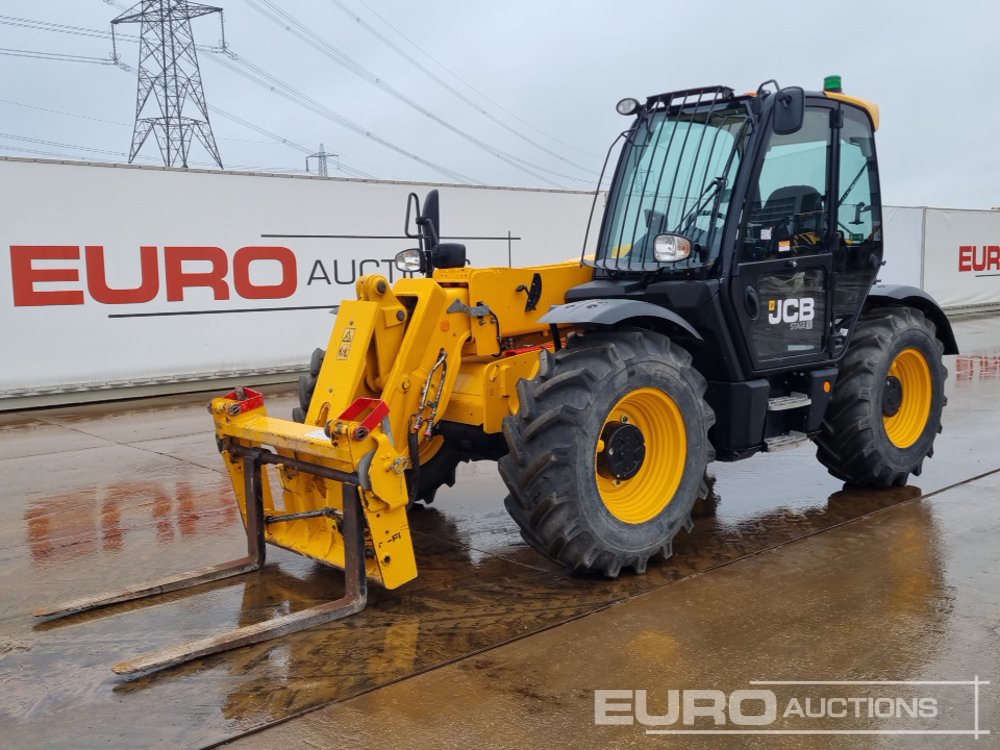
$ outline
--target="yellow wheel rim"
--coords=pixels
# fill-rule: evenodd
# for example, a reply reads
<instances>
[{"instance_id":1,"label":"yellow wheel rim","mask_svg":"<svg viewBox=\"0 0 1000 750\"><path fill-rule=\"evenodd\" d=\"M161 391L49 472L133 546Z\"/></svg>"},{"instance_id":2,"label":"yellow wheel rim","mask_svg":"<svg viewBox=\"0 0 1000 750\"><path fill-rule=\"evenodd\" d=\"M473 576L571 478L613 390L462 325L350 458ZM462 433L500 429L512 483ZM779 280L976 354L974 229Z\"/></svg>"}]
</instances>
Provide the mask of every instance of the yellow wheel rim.
<instances>
[{"instance_id":1,"label":"yellow wheel rim","mask_svg":"<svg viewBox=\"0 0 1000 750\"><path fill-rule=\"evenodd\" d=\"M421 440L419 446L419 457L422 465L432 459L438 452L444 443L444 437L440 435L435 435L429 440Z\"/></svg>"},{"instance_id":2,"label":"yellow wheel rim","mask_svg":"<svg viewBox=\"0 0 1000 750\"><path fill-rule=\"evenodd\" d=\"M884 428L889 439L897 448L904 449L914 445L923 433L930 415L933 391L931 374L929 365L923 354L915 348L908 348L899 353L890 367L888 376L898 379L902 387L902 399L898 410L893 416L883 415Z\"/></svg>"},{"instance_id":3,"label":"yellow wheel rim","mask_svg":"<svg viewBox=\"0 0 1000 750\"><path fill-rule=\"evenodd\" d=\"M595 470L597 486L604 505L615 518L626 523L641 524L654 518L662 512L672 500L681 482L686 461L687 446L684 422L680 409L669 395L655 388L642 388L629 393L615 404L605 422L602 433L608 425L618 422L630 423L641 431L645 445L645 454L641 466L635 475L627 479L617 479ZM606 449L600 438L595 453L595 460Z\"/></svg>"}]
</instances>

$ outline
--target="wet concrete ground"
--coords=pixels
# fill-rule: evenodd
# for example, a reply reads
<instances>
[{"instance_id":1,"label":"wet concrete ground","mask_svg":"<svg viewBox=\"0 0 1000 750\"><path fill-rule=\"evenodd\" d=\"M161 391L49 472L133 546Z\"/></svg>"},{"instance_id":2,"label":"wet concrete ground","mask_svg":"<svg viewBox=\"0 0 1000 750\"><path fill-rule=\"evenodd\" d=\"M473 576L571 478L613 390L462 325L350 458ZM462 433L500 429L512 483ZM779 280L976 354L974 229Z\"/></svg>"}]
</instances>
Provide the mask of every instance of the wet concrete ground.
<instances>
[{"instance_id":1,"label":"wet concrete ground","mask_svg":"<svg viewBox=\"0 0 1000 750\"><path fill-rule=\"evenodd\" d=\"M0 577L0 747L198 747L231 740L276 722L297 718L236 741L236 746L563 747L638 747L663 742L676 747L989 747L997 737L687 737L646 736L641 726L594 727L594 689L646 690L662 699L668 688L744 689L750 680L993 680L980 690L980 727L1000 732L1000 473L1000 324L1000 320L957 323L962 358L949 358L949 404L935 457L907 488L849 493L816 462L810 447L716 467L719 513L677 540L673 560L615 581L570 579L524 545L502 507L503 487L490 463L464 467L455 488L440 493L434 507L412 513L421 578L396 592L374 591L366 612L340 622L137 679L115 678L109 667L124 658L338 597L340 575L282 550L270 550L267 568L244 578L49 623L36 623L29 612L39 605L115 589L241 555L245 540L215 448L203 395L0 415ZM941 723L970 728L967 686L952 686ZM293 397L288 389L265 389L272 413L288 413ZM871 720L861 728L894 728L889 721Z\"/></svg>"}]
</instances>

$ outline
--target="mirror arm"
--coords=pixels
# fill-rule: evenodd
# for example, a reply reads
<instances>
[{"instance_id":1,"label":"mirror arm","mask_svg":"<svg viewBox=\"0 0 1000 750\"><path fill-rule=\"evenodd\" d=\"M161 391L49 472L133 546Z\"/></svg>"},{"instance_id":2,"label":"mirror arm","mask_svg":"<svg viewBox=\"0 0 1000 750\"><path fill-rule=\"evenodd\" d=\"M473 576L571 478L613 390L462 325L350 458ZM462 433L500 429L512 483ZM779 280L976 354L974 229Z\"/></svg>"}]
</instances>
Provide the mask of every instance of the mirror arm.
<instances>
[{"instance_id":1,"label":"mirror arm","mask_svg":"<svg viewBox=\"0 0 1000 750\"><path fill-rule=\"evenodd\" d=\"M414 215L417 217L417 223L419 226L420 209L419 198L413 191L408 195L404 231L405 236L412 239L417 239L418 235L412 234L410 228L411 208L415 207L415 211Z\"/></svg>"}]
</instances>

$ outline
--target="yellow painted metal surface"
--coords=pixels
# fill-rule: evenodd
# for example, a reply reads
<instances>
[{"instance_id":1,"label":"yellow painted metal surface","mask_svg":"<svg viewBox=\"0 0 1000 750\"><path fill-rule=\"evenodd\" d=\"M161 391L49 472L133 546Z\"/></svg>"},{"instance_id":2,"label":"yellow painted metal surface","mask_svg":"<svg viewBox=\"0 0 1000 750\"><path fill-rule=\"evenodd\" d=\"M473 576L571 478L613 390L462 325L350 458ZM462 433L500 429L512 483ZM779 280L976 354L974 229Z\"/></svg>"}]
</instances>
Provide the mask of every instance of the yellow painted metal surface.
<instances>
[{"instance_id":1,"label":"yellow painted metal surface","mask_svg":"<svg viewBox=\"0 0 1000 750\"><path fill-rule=\"evenodd\" d=\"M368 365L368 349L378 321L378 303L356 300L345 300L341 305L327 347L328 356L324 358L313 400L307 413L306 424L321 425L343 413L358 397L375 395L363 378Z\"/></svg>"},{"instance_id":2,"label":"yellow painted metal surface","mask_svg":"<svg viewBox=\"0 0 1000 750\"><path fill-rule=\"evenodd\" d=\"M540 347L551 344L548 327L537 322L554 304L562 304L567 289L590 280L593 271L575 262L521 269L452 269L436 271L434 278L403 278L390 287L382 276L362 276L355 285L358 299L343 302L337 315L304 424L268 416L263 406L233 415L234 400L217 398L211 404L224 459L245 521L246 505L243 461L234 459L227 446L267 449L285 457L358 476L365 519L368 577L392 589L417 576L406 508L409 498L405 471L412 467L410 439L415 434L422 462L430 459L443 444L433 428L442 418L480 427L489 434L501 431L503 418L518 410L517 382L538 372ZM263 466L265 514L270 517L329 509L331 514L268 523L266 541L340 568L344 567L344 543L336 516L343 506L341 483L287 466ZM388 415L359 435L357 429L365 414L349 418L340 416L359 399L380 399L388 408ZM533 306L528 304L535 275L538 298Z\"/></svg>"},{"instance_id":3,"label":"yellow painted metal surface","mask_svg":"<svg viewBox=\"0 0 1000 750\"><path fill-rule=\"evenodd\" d=\"M486 433L497 433L501 431L503 418L518 411L519 401L516 386L520 379L530 379L538 372L540 348L529 351L498 359L478 360L465 362L456 383L445 417L450 421L473 425L481 425Z\"/></svg>"},{"instance_id":4,"label":"yellow painted metal surface","mask_svg":"<svg viewBox=\"0 0 1000 750\"><path fill-rule=\"evenodd\" d=\"M627 394L615 404L605 423L628 422L642 431L645 444L645 455L642 465L634 476L621 480L596 472L597 486L604 504L614 517L628 524L645 523L660 514L672 500L680 484L686 462L687 442L683 417L677 405L669 395L655 388L641 388ZM596 456L604 450L603 441L598 441Z\"/></svg>"},{"instance_id":5,"label":"yellow painted metal surface","mask_svg":"<svg viewBox=\"0 0 1000 750\"><path fill-rule=\"evenodd\" d=\"M915 348L908 348L899 353L891 365L888 373L890 377L898 378L902 386L902 401L896 414L892 416L883 416L883 423L888 437L895 446L902 449L908 448L917 442L926 427L932 406L933 386L929 365L923 354Z\"/></svg>"},{"instance_id":6,"label":"yellow painted metal surface","mask_svg":"<svg viewBox=\"0 0 1000 750\"><path fill-rule=\"evenodd\" d=\"M836 92L824 91L826 97L849 103L866 111L872 120L873 130L878 130L880 122L880 114L879 107L876 103L855 97Z\"/></svg>"},{"instance_id":7,"label":"yellow painted metal surface","mask_svg":"<svg viewBox=\"0 0 1000 750\"><path fill-rule=\"evenodd\" d=\"M359 441L340 435L329 439L319 427L268 417L264 406L236 415L230 415L227 410L235 401L217 397L211 404L218 437L247 446L265 447L283 456L350 473L357 471L364 457L374 452L369 469L362 475L373 491L361 490L361 498L369 532L366 545L377 554L366 560L368 578L392 589L416 577L416 566L405 508L408 499L405 484L394 468L394 462L401 457L388 444L384 435L374 433ZM264 513L270 517L326 509L343 512L341 483L286 467L262 466ZM344 568L344 541L336 519L320 516L269 523L265 531L265 541L339 568ZM222 453L245 524L246 520L246 501L243 463L224 448ZM277 498L272 490L272 482L275 478L283 490Z\"/></svg>"}]
</instances>

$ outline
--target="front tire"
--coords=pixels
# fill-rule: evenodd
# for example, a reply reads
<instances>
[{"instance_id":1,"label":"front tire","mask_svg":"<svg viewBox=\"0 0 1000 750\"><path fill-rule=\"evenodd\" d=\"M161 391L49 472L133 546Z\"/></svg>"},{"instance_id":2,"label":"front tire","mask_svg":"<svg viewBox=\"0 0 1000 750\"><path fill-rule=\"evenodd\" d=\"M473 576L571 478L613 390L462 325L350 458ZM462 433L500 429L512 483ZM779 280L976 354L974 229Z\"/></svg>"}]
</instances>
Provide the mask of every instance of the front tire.
<instances>
[{"instance_id":1,"label":"front tire","mask_svg":"<svg viewBox=\"0 0 1000 750\"><path fill-rule=\"evenodd\" d=\"M706 434L715 417L704 399L705 379L692 367L690 354L664 336L651 332L631 329L571 336L566 347L554 354L543 350L538 376L518 383L519 413L504 420L504 433L510 453L499 460L500 474L511 492L504 503L526 541L547 557L577 572L598 572L614 578L624 566L643 573L651 556L670 557L675 534L691 527L691 512L701 488L706 465L715 457Z\"/></svg>"},{"instance_id":2,"label":"front tire","mask_svg":"<svg viewBox=\"0 0 1000 750\"><path fill-rule=\"evenodd\" d=\"M947 371L942 362L943 344L936 338L936 330L920 311L906 307L877 309L866 313L858 323L851 344L840 365L840 373L816 443L818 458L832 475L851 485L869 487L904 486L910 474L920 475L924 459L933 455L933 443L941 428L941 414L946 401L944 390Z\"/></svg>"}]
</instances>

